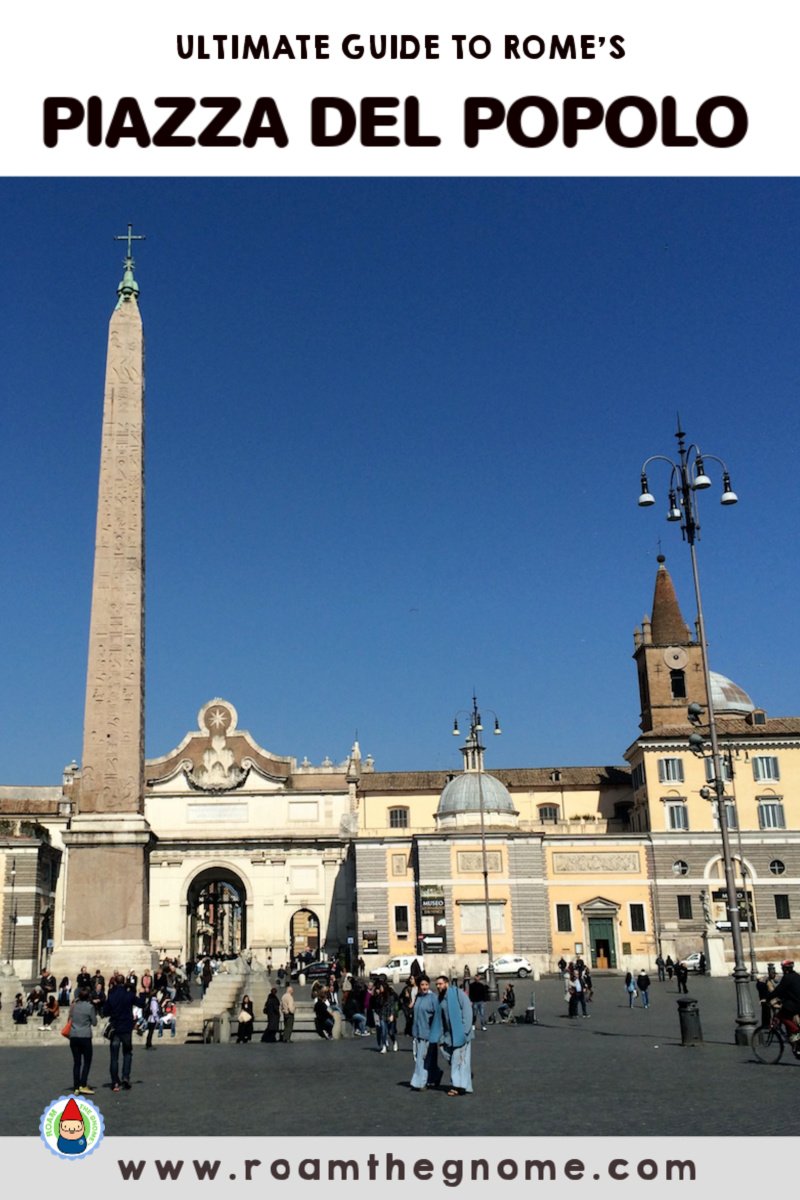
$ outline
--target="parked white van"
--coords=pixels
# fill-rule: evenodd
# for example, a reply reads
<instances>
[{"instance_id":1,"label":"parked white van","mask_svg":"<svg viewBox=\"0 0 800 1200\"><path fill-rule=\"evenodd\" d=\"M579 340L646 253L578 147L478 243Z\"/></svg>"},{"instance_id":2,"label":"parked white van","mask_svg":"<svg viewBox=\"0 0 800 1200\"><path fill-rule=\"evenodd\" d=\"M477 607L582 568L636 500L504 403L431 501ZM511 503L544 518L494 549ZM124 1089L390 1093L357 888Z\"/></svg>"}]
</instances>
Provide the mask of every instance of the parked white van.
<instances>
[{"instance_id":1,"label":"parked white van","mask_svg":"<svg viewBox=\"0 0 800 1200\"><path fill-rule=\"evenodd\" d=\"M406 982L410 974L412 965L415 961L424 971L424 957L419 955L407 955L391 957L385 964L369 968L369 974L371 978L377 978L384 974L389 982L394 983Z\"/></svg>"}]
</instances>

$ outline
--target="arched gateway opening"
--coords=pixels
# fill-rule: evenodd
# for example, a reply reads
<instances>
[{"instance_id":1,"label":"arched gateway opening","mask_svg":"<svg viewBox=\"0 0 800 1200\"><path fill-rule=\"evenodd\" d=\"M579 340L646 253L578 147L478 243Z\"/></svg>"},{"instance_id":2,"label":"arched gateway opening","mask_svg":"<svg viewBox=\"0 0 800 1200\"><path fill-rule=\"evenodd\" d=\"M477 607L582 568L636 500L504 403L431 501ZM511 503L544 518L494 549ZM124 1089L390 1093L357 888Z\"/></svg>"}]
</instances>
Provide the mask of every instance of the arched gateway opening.
<instances>
[{"instance_id":1,"label":"arched gateway opening","mask_svg":"<svg viewBox=\"0 0 800 1200\"><path fill-rule=\"evenodd\" d=\"M194 878L187 891L187 944L190 956L197 960L207 955L238 955L247 944L246 917L246 890L239 876L224 867L209 867Z\"/></svg>"},{"instance_id":2,"label":"arched gateway opening","mask_svg":"<svg viewBox=\"0 0 800 1200\"><path fill-rule=\"evenodd\" d=\"M317 914L305 907L296 911L292 916L290 922L290 959L293 964L302 957L304 961L309 962L319 958L320 946L320 923Z\"/></svg>"}]
</instances>

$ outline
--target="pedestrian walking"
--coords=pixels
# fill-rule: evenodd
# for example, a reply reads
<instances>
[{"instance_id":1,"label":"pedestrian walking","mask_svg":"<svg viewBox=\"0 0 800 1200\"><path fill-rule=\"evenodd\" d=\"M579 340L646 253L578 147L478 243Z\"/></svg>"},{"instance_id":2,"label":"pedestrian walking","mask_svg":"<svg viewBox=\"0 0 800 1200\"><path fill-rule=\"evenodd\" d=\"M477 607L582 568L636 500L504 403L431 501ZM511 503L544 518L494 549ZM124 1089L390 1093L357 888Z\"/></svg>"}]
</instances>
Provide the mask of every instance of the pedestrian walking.
<instances>
[{"instance_id":1,"label":"pedestrian walking","mask_svg":"<svg viewBox=\"0 0 800 1200\"><path fill-rule=\"evenodd\" d=\"M270 991L265 1002L263 1011L267 1018L267 1025L261 1037L261 1042L272 1043L277 1042L280 1025L281 1005L278 996L277 987L273 986Z\"/></svg>"},{"instance_id":2,"label":"pedestrian walking","mask_svg":"<svg viewBox=\"0 0 800 1200\"><path fill-rule=\"evenodd\" d=\"M291 1041L295 1016L295 1002L292 985L288 984L280 1002L280 1008L283 1020L283 1030L281 1038L282 1042L287 1044Z\"/></svg>"},{"instance_id":3,"label":"pedestrian walking","mask_svg":"<svg viewBox=\"0 0 800 1200\"><path fill-rule=\"evenodd\" d=\"M69 1043L73 1061L73 1089L76 1094L85 1095L94 1095L94 1090L89 1086L88 1079L93 1055L92 1046L92 1032L97 1023L97 1011L90 1001L90 993L88 988L81 988L69 1011L71 1026L69 1034Z\"/></svg>"},{"instance_id":4,"label":"pedestrian walking","mask_svg":"<svg viewBox=\"0 0 800 1200\"><path fill-rule=\"evenodd\" d=\"M468 995L472 1004L473 1014L473 1029L479 1028L483 1031L487 1030L485 1005L489 998L489 992L486 983L476 976L471 980Z\"/></svg>"},{"instance_id":5,"label":"pedestrian walking","mask_svg":"<svg viewBox=\"0 0 800 1200\"><path fill-rule=\"evenodd\" d=\"M666 965L663 956L659 953L655 961L658 973L658 980L663 983L666 979Z\"/></svg>"},{"instance_id":6,"label":"pedestrian walking","mask_svg":"<svg viewBox=\"0 0 800 1200\"><path fill-rule=\"evenodd\" d=\"M373 995L373 1006L378 1027L378 1051L385 1054L391 1048L395 1053L398 1049L397 1036L397 1022L398 1000L393 990L387 982L380 982L377 986Z\"/></svg>"},{"instance_id":7,"label":"pedestrian walking","mask_svg":"<svg viewBox=\"0 0 800 1200\"><path fill-rule=\"evenodd\" d=\"M688 994L688 969L684 963L681 962L675 965L675 973L678 985L678 993Z\"/></svg>"},{"instance_id":8,"label":"pedestrian walking","mask_svg":"<svg viewBox=\"0 0 800 1200\"><path fill-rule=\"evenodd\" d=\"M412 1027L414 1063L414 1070L410 1084L411 1091L418 1092L426 1088L436 1088L441 1080L442 1072L438 1065L438 1049L431 1032L437 1009L437 998L431 993L429 980L424 979L419 982L417 995L414 1003Z\"/></svg>"},{"instance_id":9,"label":"pedestrian walking","mask_svg":"<svg viewBox=\"0 0 800 1200\"><path fill-rule=\"evenodd\" d=\"M574 996L574 1014L576 1018L578 1014L578 1007L580 1007L582 1018L586 1019L588 1016L586 1005L586 994L583 979L583 974L576 973L573 980Z\"/></svg>"},{"instance_id":10,"label":"pedestrian walking","mask_svg":"<svg viewBox=\"0 0 800 1200\"><path fill-rule=\"evenodd\" d=\"M143 1014L146 1021L147 1031L145 1050L155 1049L152 1045L153 1037L156 1029L160 1027L162 1014L160 1005L157 997L154 993L145 997L145 1002L142 1006Z\"/></svg>"},{"instance_id":11,"label":"pedestrian walking","mask_svg":"<svg viewBox=\"0 0 800 1200\"><path fill-rule=\"evenodd\" d=\"M449 985L449 980L444 976L439 976L436 980L438 1004L430 1032L430 1039L437 1042L450 1066L450 1087L447 1092L447 1096L454 1097L473 1093L471 1068L472 1006L463 990Z\"/></svg>"},{"instance_id":12,"label":"pedestrian walking","mask_svg":"<svg viewBox=\"0 0 800 1200\"><path fill-rule=\"evenodd\" d=\"M672 980L674 971L675 969L675 965L670 955L668 955L665 961L665 967L668 979L670 981Z\"/></svg>"},{"instance_id":13,"label":"pedestrian walking","mask_svg":"<svg viewBox=\"0 0 800 1200\"><path fill-rule=\"evenodd\" d=\"M649 994L650 980L648 975L643 968L638 974L636 982L637 988L641 996L643 1006L645 1009L649 1008Z\"/></svg>"},{"instance_id":14,"label":"pedestrian walking","mask_svg":"<svg viewBox=\"0 0 800 1200\"><path fill-rule=\"evenodd\" d=\"M132 1037L134 1025L134 1008L136 1004L135 992L128 986L121 975L116 975L111 978L107 999L103 1009L103 1015L109 1020L111 1028L110 1049L110 1071L112 1091L129 1090L132 1061ZM122 1054L122 1069L120 1077L119 1064L120 1050Z\"/></svg>"},{"instance_id":15,"label":"pedestrian walking","mask_svg":"<svg viewBox=\"0 0 800 1200\"><path fill-rule=\"evenodd\" d=\"M636 985L631 972L627 971L625 978L625 986L628 999L629 1008L633 1007L637 992L636 989Z\"/></svg>"}]
</instances>

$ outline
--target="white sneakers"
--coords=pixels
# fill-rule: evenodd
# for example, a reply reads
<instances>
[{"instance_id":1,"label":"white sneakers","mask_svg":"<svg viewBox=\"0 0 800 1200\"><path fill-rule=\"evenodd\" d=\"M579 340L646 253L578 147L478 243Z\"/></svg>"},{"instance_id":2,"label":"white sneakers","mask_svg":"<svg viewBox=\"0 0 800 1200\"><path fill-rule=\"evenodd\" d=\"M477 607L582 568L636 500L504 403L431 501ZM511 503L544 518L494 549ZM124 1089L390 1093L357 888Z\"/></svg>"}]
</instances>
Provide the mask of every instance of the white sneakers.
<instances>
[{"instance_id":1,"label":"white sneakers","mask_svg":"<svg viewBox=\"0 0 800 1200\"><path fill-rule=\"evenodd\" d=\"M385 1045L381 1047L380 1052L381 1054L385 1054L387 1052L386 1047Z\"/></svg>"},{"instance_id":2,"label":"white sneakers","mask_svg":"<svg viewBox=\"0 0 800 1200\"><path fill-rule=\"evenodd\" d=\"M397 1052L398 1050L398 1043L396 1042L394 1042L393 1047L394 1052Z\"/></svg>"}]
</instances>

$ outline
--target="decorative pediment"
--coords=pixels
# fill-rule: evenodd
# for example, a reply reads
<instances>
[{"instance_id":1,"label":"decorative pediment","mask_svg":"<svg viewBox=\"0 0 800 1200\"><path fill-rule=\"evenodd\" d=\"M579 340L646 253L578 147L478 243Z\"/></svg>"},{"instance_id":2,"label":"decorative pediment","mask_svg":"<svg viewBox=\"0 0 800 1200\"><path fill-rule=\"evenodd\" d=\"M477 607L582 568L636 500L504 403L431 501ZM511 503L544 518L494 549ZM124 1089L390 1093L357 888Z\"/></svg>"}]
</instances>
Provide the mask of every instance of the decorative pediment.
<instances>
[{"instance_id":1,"label":"decorative pediment","mask_svg":"<svg viewBox=\"0 0 800 1200\"><path fill-rule=\"evenodd\" d=\"M619 912L620 904L601 896L598 896L588 901L578 905L579 910L586 916L599 915L615 915Z\"/></svg>"},{"instance_id":2,"label":"decorative pediment","mask_svg":"<svg viewBox=\"0 0 800 1200\"><path fill-rule=\"evenodd\" d=\"M168 755L148 762L147 786L161 791L186 790L216 795L263 783L270 784L268 791L284 788L292 774L294 759L276 757L256 744L248 733L238 730L238 715L232 703L220 698L216 698L203 705L198 714L198 729L188 734L177 748Z\"/></svg>"}]
</instances>

